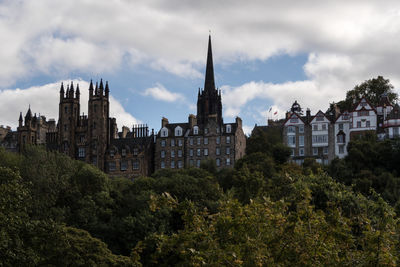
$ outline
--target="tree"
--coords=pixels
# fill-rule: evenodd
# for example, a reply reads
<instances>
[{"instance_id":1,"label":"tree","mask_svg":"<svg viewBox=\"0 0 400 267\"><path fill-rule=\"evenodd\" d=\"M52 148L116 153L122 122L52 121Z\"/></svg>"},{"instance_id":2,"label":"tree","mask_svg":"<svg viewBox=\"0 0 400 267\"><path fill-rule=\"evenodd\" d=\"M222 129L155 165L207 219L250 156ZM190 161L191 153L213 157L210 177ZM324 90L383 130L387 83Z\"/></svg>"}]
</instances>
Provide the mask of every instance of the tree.
<instances>
[{"instance_id":1,"label":"tree","mask_svg":"<svg viewBox=\"0 0 400 267\"><path fill-rule=\"evenodd\" d=\"M346 99L337 103L337 105L340 109L342 111L346 110L351 111L354 101L359 101L362 97L366 97L369 102L374 106L378 105L380 101L380 97L384 94L387 94L388 98L392 102L398 98L397 93L393 90L394 88L388 79L383 78L381 75L376 78L370 79L365 81L359 85L356 85L352 90L348 91L346 95Z\"/></svg>"}]
</instances>

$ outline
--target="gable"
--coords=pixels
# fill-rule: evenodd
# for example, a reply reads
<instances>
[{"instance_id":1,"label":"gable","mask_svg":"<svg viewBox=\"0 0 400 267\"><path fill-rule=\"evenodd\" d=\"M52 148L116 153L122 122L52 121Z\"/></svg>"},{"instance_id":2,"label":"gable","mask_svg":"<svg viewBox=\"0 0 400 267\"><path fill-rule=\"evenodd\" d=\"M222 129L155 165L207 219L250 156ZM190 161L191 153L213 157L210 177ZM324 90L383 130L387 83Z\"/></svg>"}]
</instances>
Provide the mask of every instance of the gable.
<instances>
[{"instance_id":1,"label":"gable","mask_svg":"<svg viewBox=\"0 0 400 267\"><path fill-rule=\"evenodd\" d=\"M287 119L284 124L284 126L297 125L304 125L304 123L302 119L295 113L291 114Z\"/></svg>"}]
</instances>

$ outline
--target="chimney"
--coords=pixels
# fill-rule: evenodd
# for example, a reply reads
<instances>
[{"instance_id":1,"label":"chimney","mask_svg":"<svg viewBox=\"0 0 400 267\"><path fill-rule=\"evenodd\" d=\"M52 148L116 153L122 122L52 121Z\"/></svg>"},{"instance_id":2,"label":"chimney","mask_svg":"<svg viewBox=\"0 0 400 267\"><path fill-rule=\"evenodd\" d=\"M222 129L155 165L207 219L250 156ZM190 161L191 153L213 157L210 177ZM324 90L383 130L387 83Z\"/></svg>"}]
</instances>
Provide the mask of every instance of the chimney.
<instances>
[{"instance_id":1,"label":"chimney","mask_svg":"<svg viewBox=\"0 0 400 267\"><path fill-rule=\"evenodd\" d=\"M168 123L169 125L169 122L167 118L163 117L162 120L161 128L162 126L162 128L166 126Z\"/></svg>"},{"instance_id":2,"label":"chimney","mask_svg":"<svg viewBox=\"0 0 400 267\"><path fill-rule=\"evenodd\" d=\"M307 107L306 114L306 118L307 122L310 122L311 120L311 110L308 108Z\"/></svg>"},{"instance_id":3,"label":"chimney","mask_svg":"<svg viewBox=\"0 0 400 267\"><path fill-rule=\"evenodd\" d=\"M193 126L197 125L197 120L195 115L191 114L190 114L188 118L189 126L191 128L193 128Z\"/></svg>"},{"instance_id":4,"label":"chimney","mask_svg":"<svg viewBox=\"0 0 400 267\"><path fill-rule=\"evenodd\" d=\"M124 126L122 128L122 138L126 138L127 135L130 131L128 127Z\"/></svg>"},{"instance_id":5,"label":"chimney","mask_svg":"<svg viewBox=\"0 0 400 267\"><path fill-rule=\"evenodd\" d=\"M242 119L240 117L236 117L236 122L238 130L240 128L242 128Z\"/></svg>"}]
</instances>

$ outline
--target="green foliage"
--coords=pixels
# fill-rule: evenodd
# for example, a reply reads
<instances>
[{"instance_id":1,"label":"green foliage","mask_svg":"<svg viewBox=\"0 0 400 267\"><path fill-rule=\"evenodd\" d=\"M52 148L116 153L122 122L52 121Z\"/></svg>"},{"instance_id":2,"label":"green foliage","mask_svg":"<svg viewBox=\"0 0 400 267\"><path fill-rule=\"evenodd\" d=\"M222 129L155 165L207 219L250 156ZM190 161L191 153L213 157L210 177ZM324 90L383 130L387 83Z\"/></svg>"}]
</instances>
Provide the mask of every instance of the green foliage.
<instances>
[{"instance_id":1,"label":"green foliage","mask_svg":"<svg viewBox=\"0 0 400 267\"><path fill-rule=\"evenodd\" d=\"M355 85L354 89L348 91L346 95L346 99L337 103L337 105L341 111L348 110L346 111L351 111L354 101L359 101L362 97L366 97L369 102L374 106L378 105L382 94L387 94L388 98L392 102L398 98L397 93L393 91L394 87L390 83L389 79L384 79L381 75L376 78L370 79L365 81L359 85Z\"/></svg>"}]
</instances>

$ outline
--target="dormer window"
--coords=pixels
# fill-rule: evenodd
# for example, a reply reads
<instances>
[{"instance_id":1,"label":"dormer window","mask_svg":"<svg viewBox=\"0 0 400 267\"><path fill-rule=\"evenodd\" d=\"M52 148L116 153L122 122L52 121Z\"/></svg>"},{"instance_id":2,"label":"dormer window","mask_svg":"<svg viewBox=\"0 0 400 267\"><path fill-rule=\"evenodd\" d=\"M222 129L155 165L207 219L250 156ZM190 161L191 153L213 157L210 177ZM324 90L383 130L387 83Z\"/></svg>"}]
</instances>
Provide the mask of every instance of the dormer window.
<instances>
[{"instance_id":1,"label":"dormer window","mask_svg":"<svg viewBox=\"0 0 400 267\"><path fill-rule=\"evenodd\" d=\"M164 127L164 128L161 129L161 137L168 137L168 129Z\"/></svg>"},{"instance_id":2,"label":"dormer window","mask_svg":"<svg viewBox=\"0 0 400 267\"><path fill-rule=\"evenodd\" d=\"M199 130L198 126L194 126L193 129L193 134L196 135L197 135Z\"/></svg>"},{"instance_id":3,"label":"dormer window","mask_svg":"<svg viewBox=\"0 0 400 267\"><path fill-rule=\"evenodd\" d=\"M227 125L226 126L226 133L231 133L231 125L229 124Z\"/></svg>"},{"instance_id":4,"label":"dormer window","mask_svg":"<svg viewBox=\"0 0 400 267\"><path fill-rule=\"evenodd\" d=\"M175 129L175 136L182 136L182 128L179 126L178 125Z\"/></svg>"}]
</instances>

